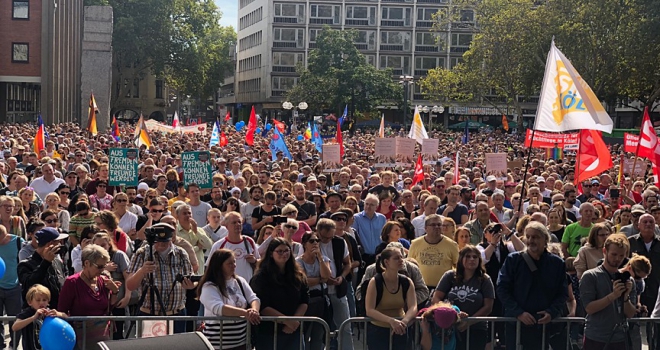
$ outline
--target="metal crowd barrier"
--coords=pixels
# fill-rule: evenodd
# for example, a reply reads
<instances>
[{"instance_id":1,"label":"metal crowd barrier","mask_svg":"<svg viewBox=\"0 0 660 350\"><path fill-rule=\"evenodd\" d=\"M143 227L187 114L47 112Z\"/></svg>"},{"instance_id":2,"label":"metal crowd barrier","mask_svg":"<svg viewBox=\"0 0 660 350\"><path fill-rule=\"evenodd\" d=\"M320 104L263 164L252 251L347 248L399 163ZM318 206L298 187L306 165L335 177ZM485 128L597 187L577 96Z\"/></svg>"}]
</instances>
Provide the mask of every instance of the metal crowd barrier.
<instances>
[{"instance_id":1,"label":"metal crowd barrier","mask_svg":"<svg viewBox=\"0 0 660 350\"><path fill-rule=\"evenodd\" d=\"M216 321L245 321L244 317L224 317L202 316L82 316L72 317L65 318L67 322L91 321L113 321L136 322L136 326L135 337L126 339L137 339L142 332L142 321L166 321L169 325L169 321L175 321L194 322L211 320ZM315 323L320 324L324 329L325 333L324 340L325 348L328 349L330 345L330 327L323 319L316 317L271 316L262 316L260 321L265 322L272 321L275 330L279 322L286 321L296 321L300 322L300 332L299 343L302 350L304 341L306 324ZM252 349L251 339L252 327L248 324L246 338L246 349ZM83 338L81 344L83 344L82 350L93 350L91 349L85 349L87 322L82 322L82 328ZM222 349L224 324L220 322L220 344L212 344L217 348ZM13 316L1 316L0 322L13 322L16 318ZM275 331L273 341L277 350L277 331ZM13 350L18 350L18 342L13 342L12 346ZM20 331L14 333L14 339L18 339Z\"/></svg>"},{"instance_id":2,"label":"metal crowd barrier","mask_svg":"<svg viewBox=\"0 0 660 350\"><path fill-rule=\"evenodd\" d=\"M522 322L512 317L469 317L460 321L463 322L487 322L491 341L495 338L495 323L515 323L516 327L516 340L515 338L516 349L522 349L521 336ZM367 350L366 338L367 323L371 322L371 318L365 317L354 317L348 319L342 323L337 332L338 345L337 348L342 350L342 345L345 341L343 334L344 327L351 327L353 323L360 323L364 324L365 335L362 338L362 349ZM566 323L566 349L571 349L571 324L578 324L582 325L586 322L585 318L579 317L554 318L550 323ZM421 349L420 339L421 331L420 326L421 318L419 317L409 326L408 331L409 337L412 336L412 349ZM629 324L660 324L660 319L654 318L631 318L627 320ZM542 325L542 346L542 350L550 348L547 340L546 325ZM466 331L466 349L471 349L470 344L470 329L473 325L469 325ZM398 349L392 349L392 334L390 331L389 346L389 350L400 350ZM648 344L648 349L654 349L654 344ZM440 349L444 350L444 344L442 344ZM581 342L582 338L577 340ZM374 349L377 350L385 350L383 349Z\"/></svg>"}]
</instances>

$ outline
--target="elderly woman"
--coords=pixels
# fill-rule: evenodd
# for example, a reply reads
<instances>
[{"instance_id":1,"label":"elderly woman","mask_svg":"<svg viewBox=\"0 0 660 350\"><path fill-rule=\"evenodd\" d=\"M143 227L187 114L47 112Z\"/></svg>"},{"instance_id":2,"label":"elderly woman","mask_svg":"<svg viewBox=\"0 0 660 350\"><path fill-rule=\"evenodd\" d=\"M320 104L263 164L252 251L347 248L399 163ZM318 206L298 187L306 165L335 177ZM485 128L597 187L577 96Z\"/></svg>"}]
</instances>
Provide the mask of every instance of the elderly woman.
<instances>
[{"instance_id":1,"label":"elderly woman","mask_svg":"<svg viewBox=\"0 0 660 350\"><path fill-rule=\"evenodd\" d=\"M311 232L312 230L306 222L300 221L297 226L297 229L292 236L292 240L296 242L301 243L302 235L306 232ZM293 204L288 204L282 208L282 215L287 217L289 219L295 219L298 214L298 210Z\"/></svg>"},{"instance_id":2,"label":"elderly woman","mask_svg":"<svg viewBox=\"0 0 660 350\"><path fill-rule=\"evenodd\" d=\"M118 227L130 237L133 237L137 231L136 232L136 227L138 219L137 215L129 211L128 210L129 198L127 194L122 192L117 192L112 201L112 210L115 215L118 219Z\"/></svg>"},{"instance_id":3,"label":"elderly woman","mask_svg":"<svg viewBox=\"0 0 660 350\"><path fill-rule=\"evenodd\" d=\"M90 244L83 249L81 257L83 268L80 272L68 277L63 284L58 301L58 311L66 313L70 316L104 316L109 314L112 306L117 304L118 300L117 295L120 287L109 277L102 274L110 260L107 250L98 245ZM82 323L76 321L73 326L76 331L76 345L78 349L92 349L100 341L108 340L113 325L108 321L87 321L84 336Z\"/></svg>"},{"instance_id":4,"label":"elderly woman","mask_svg":"<svg viewBox=\"0 0 660 350\"><path fill-rule=\"evenodd\" d=\"M266 252L267 248L270 243L274 238L281 237L285 239L292 247L292 254L296 260L300 256L304 253L304 250L302 244L293 240L292 237L296 234L299 229L299 225L303 223L289 217L286 222L280 224L275 226L273 231L271 235L265 238L263 242L259 247L259 253L263 256Z\"/></svg>"}]
</instances>

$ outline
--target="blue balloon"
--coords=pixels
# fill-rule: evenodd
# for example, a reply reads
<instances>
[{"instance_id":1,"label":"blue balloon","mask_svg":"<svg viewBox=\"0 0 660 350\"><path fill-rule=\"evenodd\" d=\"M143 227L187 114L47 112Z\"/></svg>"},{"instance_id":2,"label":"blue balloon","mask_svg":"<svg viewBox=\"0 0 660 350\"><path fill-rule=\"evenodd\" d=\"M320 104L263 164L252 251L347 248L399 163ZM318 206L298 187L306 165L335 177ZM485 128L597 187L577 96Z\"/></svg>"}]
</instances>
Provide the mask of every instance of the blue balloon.
<instances>
[{"instance_id":1,"label":"blue balloon","mask_svg":"<svg viewBox=\"0 0 660 350\"><path fill-rule=\"evenodd\" d=\"M244 124L238 123L235 126L235 127L237 131L241 131L244 126Z\"/></svg>"},{"instance_id":2,"label":"blue balloon","mask_svg":"<svg viewBox=\"0 0 660 350\"><path fill-rule=\"evenodd\" d=\"M257 134L261 133L262 129L259 127L256 128L256 133L259 133Z\"/></svg>"},{"instance_id":3,"label":"blue balloon","mask_svg":"<svg viewBox=\"0 0 660 350\"><path fill-rule=\"evenodd\" d=\"M303 136L302 135L298 135L297 138L298 141L302 141L303 140Z\"/></svg>"},{"instance_id":4,"label":"blue balloon","mask_svg":"<svg viewBox=\"0 0 660 350\"><path fill-rule=\"evenodd\" d=\"M270 130L272 127L273 126L269 123L268 122L265 126L266 131L270 131Z\"/></svg>"},{"instance_id":5,"label":"blue balloon","mask_svg":"<svg viewBox=\"0 0 660 350\"><path fill-rule=\"evenodd\" d=\"M44 350L71 350L75 347L76 341L76 335L74 330L69 323L60 318L54 317L46 317L39 333L39 340L43 349Z\"/></svg>"},{"instance_id":6,"label":"blue balloon","mask_svg":"<svg viewBox=\"0 0 660 350\"><path fill-rule=\"evenodd\" d=\"M4 275L6 270L6 265L3 259L0 256L0 277L1 279Z\"/></svg>"}]
</instances>

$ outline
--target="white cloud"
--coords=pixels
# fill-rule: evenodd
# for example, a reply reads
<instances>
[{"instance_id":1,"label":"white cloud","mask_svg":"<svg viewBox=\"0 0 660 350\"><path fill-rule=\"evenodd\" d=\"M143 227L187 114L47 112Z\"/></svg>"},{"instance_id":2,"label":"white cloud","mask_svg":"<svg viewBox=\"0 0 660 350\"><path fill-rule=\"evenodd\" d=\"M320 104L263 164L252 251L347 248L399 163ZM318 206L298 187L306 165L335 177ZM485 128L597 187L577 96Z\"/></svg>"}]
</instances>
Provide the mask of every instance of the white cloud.
<instances>
[{"instance_id":1,"label":"white cloud","mask_svg":"<svg viewBox=\"0 0 660 350\"><path fill-rule=\"evenodd\" d=\"M216 4L222 13L222 17L219 23L224 26L231 26L236 29L238 26L238 0L215 0Z\"/></svg>"}]
</instances>

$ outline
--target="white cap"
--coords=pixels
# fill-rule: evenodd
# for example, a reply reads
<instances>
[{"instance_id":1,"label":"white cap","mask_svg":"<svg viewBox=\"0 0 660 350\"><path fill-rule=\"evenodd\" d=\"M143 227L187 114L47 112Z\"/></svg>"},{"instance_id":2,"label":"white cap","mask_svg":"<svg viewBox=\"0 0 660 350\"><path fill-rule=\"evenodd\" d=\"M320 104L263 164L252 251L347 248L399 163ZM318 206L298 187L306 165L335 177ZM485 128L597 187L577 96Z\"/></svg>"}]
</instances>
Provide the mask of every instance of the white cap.
<instances>
[{"instance_id":1,"label":"white cap","mask_svg":"<svg viewBox=\"0 0 660 350\"><path fill-rule=\"evenodd\" d=\"M230 194L231 192L232 194L236 192L240 192L239 193L241 192L240 188L236 187L234 187L230 190Z\"/></svg>"},{"instance_id":2,"label":"white cap","mask_svg":"<svg viewBox=\"0 0 660 350\"><path fill-rule=\"evenodd\" d=\"M486 182L496 181L497 180L495 176L494 175L490 175L486 177Z\"/></svg>"},{"instance_id":3,"label":"white cap","mask_svg":"<svg viewBox=\"0 0 660 350\"><path fill-rule=\"evenodd\" d=\"M142 182L140 184L139 182L137 189L140 190L148 190L149 188L149 187L146 183Z\"/></svg>"},{"instance_id":4,"label":"white cap","mask_svg":"<svg viewBox=\"0 0 660 350\"><path fill-rule=\"evenodd\" d=\"M537 184L538 183L542 182L544 183L546 182L544 177L540 176L539 175L536 179Z\"/></svg>"}]
</instances>

